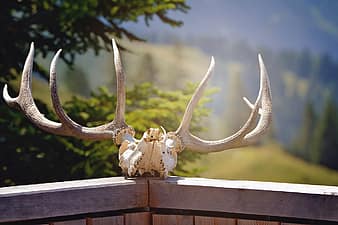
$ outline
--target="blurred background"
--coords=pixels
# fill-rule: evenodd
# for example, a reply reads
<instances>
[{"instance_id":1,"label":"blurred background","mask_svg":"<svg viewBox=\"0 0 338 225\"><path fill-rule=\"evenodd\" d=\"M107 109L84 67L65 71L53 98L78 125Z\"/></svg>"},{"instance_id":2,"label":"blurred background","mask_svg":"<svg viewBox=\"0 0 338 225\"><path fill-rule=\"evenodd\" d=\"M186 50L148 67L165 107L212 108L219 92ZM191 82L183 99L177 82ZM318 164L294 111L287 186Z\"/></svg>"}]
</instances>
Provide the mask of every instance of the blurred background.
<instances>
[{"instance_id":1,"label":"blurred background","mask_svg":"<svg viewBox=\"0 0 338 225\"><path fill-rule=\"evenodd\" d=\"M195 112L191 131L195 134L206 139L223 138L238 130L247 119L249 110L242 98L256 99L259 87L259 72L257 54L261 52L269 74L273 99L273 123L268 134L255 146L204 155L185 151L179 156L178 168L172 174L183 176L197 176L213 178L338 185L338 81L338 2L326 0L319 1L219 0L188 0L106 1L94 0L76 1L64 0L18 1L6 0L1 2L0 13L0 57L0 88L7 82L12 97L17 95L24 61L28 51L30 42L34 41L36 50L33 77L33 95L41 112L51 119L57 120L51 108L48 86L48 68L53 55L59 48L63 48L62 57L57 67L59 91L65 110L75 121L88 126L106 123L114 118L115 104L115 80L111 38L116 38L122 52L122 60L127 77L127 123L135 128L138 138L147 128L163 126L169 131L176 130L190 96L208 68L211 56L215 56L216 68L204 97ZM19 111L9 108L1 97L0 111L0 185L5 186L21 184L122 175L118 165L118 149L111 141L93 142L48 134L34 127Z\"/></svg>"}]
</instances>

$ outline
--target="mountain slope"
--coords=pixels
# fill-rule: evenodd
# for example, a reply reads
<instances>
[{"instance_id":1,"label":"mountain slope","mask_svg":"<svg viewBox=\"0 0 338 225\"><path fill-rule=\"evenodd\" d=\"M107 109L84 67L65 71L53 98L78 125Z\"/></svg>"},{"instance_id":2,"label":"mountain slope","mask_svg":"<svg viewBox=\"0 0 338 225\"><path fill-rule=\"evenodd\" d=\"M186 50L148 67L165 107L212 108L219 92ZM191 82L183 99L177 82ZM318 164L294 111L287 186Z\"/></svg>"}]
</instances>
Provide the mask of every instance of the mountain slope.
<instances>
[{"instance_id":1,"label":"mountain slope","mask_svg":"<svg viewBox=\"0 0 338 225\"><path fill-rule=\"evenodd\" d=\"M200 170L199 176L209 178L228 179L253 180L298 183L314 184L331 185L338 185L338 172L324 167L308 163L291 155L285 151L278 144L269 144L263 146L253 147L249 147L241 149L203 155L197 162L188 165L187 168L192 169L196 171Z\"/></svg>"}]
</instances>

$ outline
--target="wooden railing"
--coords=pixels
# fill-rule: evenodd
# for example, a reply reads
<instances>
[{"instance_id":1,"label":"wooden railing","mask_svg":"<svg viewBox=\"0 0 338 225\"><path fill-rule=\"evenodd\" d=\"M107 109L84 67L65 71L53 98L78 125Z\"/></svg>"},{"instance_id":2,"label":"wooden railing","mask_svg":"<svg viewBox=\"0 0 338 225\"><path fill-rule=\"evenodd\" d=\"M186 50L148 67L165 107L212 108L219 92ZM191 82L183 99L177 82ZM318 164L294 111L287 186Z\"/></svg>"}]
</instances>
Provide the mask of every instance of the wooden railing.
<instances>
[{"instance_id":1,"label":"wooden railing","mask_svg":"<svg viewBox=\"0 0 338 225\"><path fill-rule=\"evenodd\" d=\"M28 185L0 188L0 224L18 224L89 225L172 225L178 224L191 225L225 224L229 225L241 224L272 224L338 224L338 187L264 182L213 180L209 179L172 177L166 180L152 179L148 178L126 179L120 177L108 178Z\"/></svg>"}]
</instances>

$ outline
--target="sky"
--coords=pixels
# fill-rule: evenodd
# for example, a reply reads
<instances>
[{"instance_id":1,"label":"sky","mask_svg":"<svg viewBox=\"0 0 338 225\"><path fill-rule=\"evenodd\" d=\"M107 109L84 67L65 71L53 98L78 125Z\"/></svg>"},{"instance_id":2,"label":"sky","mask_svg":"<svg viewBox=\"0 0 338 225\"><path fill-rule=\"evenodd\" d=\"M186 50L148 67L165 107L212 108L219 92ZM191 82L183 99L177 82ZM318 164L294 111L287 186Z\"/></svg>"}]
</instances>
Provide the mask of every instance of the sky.
<instances>
[{"instance_id":1,"label":"sky","mask_svg":"<svg viewBox=\"0 0 338 225\"><path fill-rule=\"evenodd\" d=\"M311 0L246 0L190 0L186 2L191 8L187 14L176 12L170 13L169 15L184 22L184 26L177 28L173 28L160 22L158 19L154 19L147 28L141 19L138 24L129 23L126 27L144 37L160 33L164 34L169 33L182 38L197 37L222 37L232 40L244 40L253 46L259 46L266 47L277 50L286 49L299 50L308 49L315 53L328 53L338 61L338 1L323 0L319 1Z\"/></svg>"}]
</instances>

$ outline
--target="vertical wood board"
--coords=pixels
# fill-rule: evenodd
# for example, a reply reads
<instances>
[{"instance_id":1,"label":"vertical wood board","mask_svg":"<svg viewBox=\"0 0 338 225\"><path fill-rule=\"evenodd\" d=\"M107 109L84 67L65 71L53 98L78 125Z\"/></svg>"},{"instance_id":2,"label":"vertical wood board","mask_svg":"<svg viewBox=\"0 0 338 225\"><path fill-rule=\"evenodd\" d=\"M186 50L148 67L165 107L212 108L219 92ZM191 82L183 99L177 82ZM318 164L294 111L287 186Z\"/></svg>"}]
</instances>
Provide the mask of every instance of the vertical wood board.
<instances>
[{"instance_id":1,"label":"vertical wood board","mask_svg":"<svg viewBox=\"0 0 338 225\"><path fill-rule=\"evenodd\" d=\"M236 221L237 220L233 218L229 218L211 217L199 216L195 216L194 219L194 225L237 225Z\"/></svg>"},{"instance_id":2,"label":"vertical wood board","mask_svg":"<svg viewBox=\"0 0 338 225\"><path fill-rule=\"evenodd\" d=\"M129 213L124 215L124 219L125 225L151 225L151 213L149 212L144 212L140 213Z\"/></svg>"},{"instance_id":3,"label":"vertical wood board","mask_svg":"<svg viewBox=\"0 0 338 225\"><path fill-rule=\"evenodd\" d=\"M237 225L280 225L280 222L270 221L266 221L254 220L250 220L238 219L237 221Z\"/></svg>"},{"instance_id":4,"label":"vertical wood board","mask_svg":"<svg viewBox=\"0 0 338 225\"><path fill-rule=\"evenodd\" d=\"M84 219L80 219L82 220L72 220L66 221L54 222L51 224L56 225L86 225L86 220Z\"/></svg>"},{"instance_id":5,"label":"vertical wood board","mask_svg":"<svg viewBox=\"0 0 338 225\"><path fill-rule=\"evenodd\" d=\"M91 218L87 220L87 225L124 225L124 216L110 216L112 217L107 217Z\"/></svg>"},{"instance_id":6,"label":"vertical wood board","mask_svg":"<svg viewBox=\"0 0 338 225\"><path fill-rule=\"evenodd\" d=\"M152 225L194 225L194 218L193 216L179 215L165 215L153 214L152 219Z\"/></svg>"}]
</instances>

